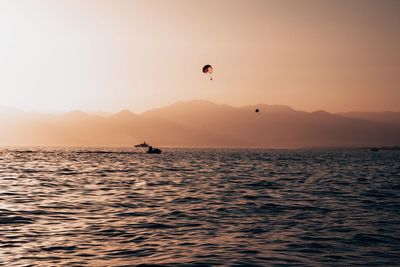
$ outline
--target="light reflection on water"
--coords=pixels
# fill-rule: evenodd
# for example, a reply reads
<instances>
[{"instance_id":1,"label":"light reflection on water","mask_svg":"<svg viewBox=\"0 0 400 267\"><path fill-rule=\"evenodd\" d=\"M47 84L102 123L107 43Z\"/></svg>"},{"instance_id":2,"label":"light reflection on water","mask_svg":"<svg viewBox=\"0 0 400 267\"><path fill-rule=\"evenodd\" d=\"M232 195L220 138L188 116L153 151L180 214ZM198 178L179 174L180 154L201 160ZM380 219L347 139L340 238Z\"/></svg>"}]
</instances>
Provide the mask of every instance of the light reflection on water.
<instances>
[{"instance_id":1,"label":"light reflection on water","mask_svg":"<svg viewBox=\"0 0 400 267\"><path fill-rule=\"evenodd\" d=\"M272 266L291 265L297 266L346 265L394 265L399 262L400 240L400 153L395 151L374 152L357 150L292 150L205 150L171 149L160 155L130 153L126 150L104 150L67 149L36 149L25 151L4 148L0 153L0 264L10 266L124 266L141 264L184 265L247 265Z\"/></svg>"}]
</instances>

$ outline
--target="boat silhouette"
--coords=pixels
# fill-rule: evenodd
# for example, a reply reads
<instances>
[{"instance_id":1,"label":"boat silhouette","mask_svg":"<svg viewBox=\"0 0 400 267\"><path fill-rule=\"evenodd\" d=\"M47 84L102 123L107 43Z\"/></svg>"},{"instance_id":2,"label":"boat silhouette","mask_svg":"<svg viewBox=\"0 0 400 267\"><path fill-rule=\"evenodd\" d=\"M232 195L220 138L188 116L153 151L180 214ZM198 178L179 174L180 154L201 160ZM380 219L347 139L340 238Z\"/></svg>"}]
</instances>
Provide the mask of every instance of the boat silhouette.
<instances>
[{"instance_id":1,"label":"boat silhouette","mask_svg":"<svg viewBox=\"0 0 400 267\"><path fill-rule=\"evenodd\" d=\"M136 144L135 147L150 147L148 146L150 145L145 142L141 143L143 144Z\"/></svg>"},{"instance_id":2,"label":"boat silhouette","mask_svg":"<svg viewBox=\"0 0 400 267\"><path fill-rule=\"evenodd\" d=\"M161 149L157 148L154 147L149 144L146 143L146 142L142 142L144 143L134 145L135 148L148 148L148 151L147 149L146 153L151 154L160 154L162 152Z\"/></svg>"},{"instance_id":3,"label":"boat silhouette","mask_svg":"<svg viewBox=\"0 0 400 267\"><path fill-rule=\"evenodd\" d=\"M148 149L147 153L150 154L160 154L162 151L158 148L154 148L151 146L149 146Z\"/></svg>"}]
</instances>

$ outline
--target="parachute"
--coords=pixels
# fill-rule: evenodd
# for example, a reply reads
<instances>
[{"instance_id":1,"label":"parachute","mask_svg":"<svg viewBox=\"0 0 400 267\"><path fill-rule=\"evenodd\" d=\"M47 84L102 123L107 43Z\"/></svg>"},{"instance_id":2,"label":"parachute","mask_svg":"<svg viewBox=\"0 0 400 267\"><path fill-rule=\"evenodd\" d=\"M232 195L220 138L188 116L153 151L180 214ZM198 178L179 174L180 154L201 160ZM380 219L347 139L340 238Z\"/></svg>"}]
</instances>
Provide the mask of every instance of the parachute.
<instances>
[{"instance_id":1,"label":"parachute","mask_svg":"<svg viewBox=\"0 0 400 267\"><path fill-rule=\"evenodd\" d=\"M213 68L211 65L205 65L202 70L204 74L206 74L210 75L210 80L213 80L212 76Z\"/></svg>"}]
</instances>

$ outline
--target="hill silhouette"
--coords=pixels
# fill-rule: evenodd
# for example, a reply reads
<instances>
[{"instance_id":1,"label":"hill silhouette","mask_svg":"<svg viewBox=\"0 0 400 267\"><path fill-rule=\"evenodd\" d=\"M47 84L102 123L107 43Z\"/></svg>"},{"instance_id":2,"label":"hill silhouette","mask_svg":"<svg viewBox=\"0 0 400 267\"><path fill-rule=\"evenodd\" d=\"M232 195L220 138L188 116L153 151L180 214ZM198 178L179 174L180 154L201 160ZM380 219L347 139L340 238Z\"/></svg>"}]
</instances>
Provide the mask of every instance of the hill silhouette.
<instances>
[{"instance_id":1,"label":"hill silhouette","mask_svg":"<svg viewBox=\"0 0 400 267\"><path fill-rule=\"evenodd\" d=\"M286 106L260 104L252 106L234 107L201 100L182 102L136 114L126 110L108 116L92 114L79 111L74 111L59 115L41 115L17 112L19 116L13 116L8 109L7 115L0 116L0 121L3 129L0 133L0 145L5 146L98 146L102 147L131 146L136 143L145 141L160 146L193 147L238 147L263 148L331 147L391 146L400 144L400 127L396 120L398 113L346 113L334 114L324 111L307 112L295 110ZM261 109L259 113L253 112L257 108Z\"/></svg>"},{"instance_id":2,"label":"hill silhouette","mask_svg":"<svg viewBox=\"0 0 400 267\"><path fill-rule=\"evenodd\" d=\"M363 119L375 122L393 125L394 126L399 126L400 128L400 112L392 112L386 111L384 112L351 112L337 113L337 116L338 115L350 118L356 118Z\"/></svg>"}]
</instances>

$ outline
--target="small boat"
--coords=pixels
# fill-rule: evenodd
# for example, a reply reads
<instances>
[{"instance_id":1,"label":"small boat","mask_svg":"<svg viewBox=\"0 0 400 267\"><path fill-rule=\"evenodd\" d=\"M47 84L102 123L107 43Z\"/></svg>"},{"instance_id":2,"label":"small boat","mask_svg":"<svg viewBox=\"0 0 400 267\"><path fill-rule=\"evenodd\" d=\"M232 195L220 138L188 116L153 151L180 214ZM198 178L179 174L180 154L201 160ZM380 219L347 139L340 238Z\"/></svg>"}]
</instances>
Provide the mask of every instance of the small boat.
<instances>
[{"instance_id":1,"label":"small boat","mask_svg":"<svg viewBox=\"0 0 400 267\"><path fill-rule=\"evenodd\" d=\"M370 150L374 152L380 151L379 150L379 148L375 147L372 147Z\"/></svg>"},{"instance_id":2,"label":"small boat","mask_svg":"<svg viewBox=\"0 0 400 267\"><path fill-rule=\"evenodd\" d=\"M143 144L136 144L135 147L143 147L141 148L145 147L149 147L149 145L145 142L141 143Z\"/></svg>"},{"instance_id":3,"label":"small boat","mask_svg":"<svg viewBox=\"0 0 400 267\"><path fill-rule=\"evenodd\" d=\"M149 145L147 153L150 154L160 154L162 151L161 150L157 148L152 148L154 147L150 146Z\"/></svg>"}]
</instances>

